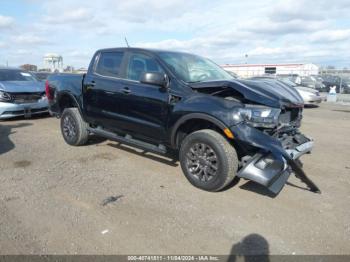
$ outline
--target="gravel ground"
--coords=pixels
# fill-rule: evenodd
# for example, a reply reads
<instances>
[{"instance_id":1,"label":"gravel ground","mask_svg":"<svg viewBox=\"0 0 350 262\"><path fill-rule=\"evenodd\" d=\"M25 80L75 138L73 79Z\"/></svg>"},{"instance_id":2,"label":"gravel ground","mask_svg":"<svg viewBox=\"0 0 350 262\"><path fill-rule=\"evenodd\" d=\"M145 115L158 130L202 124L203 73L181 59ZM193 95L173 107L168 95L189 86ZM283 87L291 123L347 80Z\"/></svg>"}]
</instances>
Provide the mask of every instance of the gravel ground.
<instances>
[{"instance_id":1,"label":"gravel ground","mask_svg":"<svg viewBox=\"0 0 350 262\"><path fill-rule=\"evenodd\" d=\"M349 137L350 123L350 107L324 103L318 108L305 109L302 131L316 140L314 152L303 157L305 171L322 189L321 195L304 190L304 185L293 176L278 197L273 197L263 188L253 183L242 180L232 188L220 193L210 193L194 188L183 176L178 162L124 146L114 142L93 138L89 145L81 147L72 147L65 144L59 130L59 120L52 118L18 119L0 122L0 254L212 254L249 253L292 254L350 254L350 141Z\"/></svg>"}]
</instances>

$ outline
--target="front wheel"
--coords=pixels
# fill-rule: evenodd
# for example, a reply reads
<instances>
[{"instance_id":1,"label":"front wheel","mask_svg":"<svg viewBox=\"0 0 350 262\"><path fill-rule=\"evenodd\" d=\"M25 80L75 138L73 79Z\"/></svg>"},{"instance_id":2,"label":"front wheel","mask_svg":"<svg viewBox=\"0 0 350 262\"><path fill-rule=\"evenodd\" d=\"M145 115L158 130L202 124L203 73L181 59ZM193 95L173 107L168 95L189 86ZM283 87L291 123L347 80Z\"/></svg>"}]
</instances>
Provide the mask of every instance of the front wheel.
<instances>
[{"instance_id":1,"label":"front wheel","mask_svg":"<svg viewBox=\"0 0 350 262\"><path fill-rule=\"evenodd\" d=\"M87 129L88 128L88 124L83 120L78 109L76 108L65 108L61 117L61 130L63 137L67 144L75 146L85 145L88 140L89 133Z\"/></svg>"},{"instance_id":2,"label":"front wheel","mask_svg":"<svg viewBox=\"0 0 350 262\"><path fill-rule=\"evenodd\" d=\"M186 136L181 145L180 152L180 161L182 169L186 177L192 185L206 191L219 191L230 183L235 176L238 168L238 161L237 154L233 146L219 133L213 130L206 129L204 130L197 131Z\"/></svg>"}]
</instances>

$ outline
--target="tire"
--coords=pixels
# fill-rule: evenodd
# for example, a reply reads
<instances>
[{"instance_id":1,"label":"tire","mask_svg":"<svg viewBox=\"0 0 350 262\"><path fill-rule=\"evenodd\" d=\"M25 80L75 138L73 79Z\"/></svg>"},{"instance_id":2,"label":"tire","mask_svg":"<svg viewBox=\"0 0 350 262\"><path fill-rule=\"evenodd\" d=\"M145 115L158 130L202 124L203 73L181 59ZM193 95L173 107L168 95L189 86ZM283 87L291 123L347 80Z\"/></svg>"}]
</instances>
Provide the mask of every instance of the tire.
<instances>
[{"instance_id":1,"label":"tire","mask_svg":"<svg viewBox=\"0 0 350 262\"><path fill-rule=\"evenodd\" d=\"M203 190L212 192L219 191L228 185L234 178L238 169L238 161L237 154L233 146L219 133L213 130L203 129L192 133L186 136L181 145L179 158L183 173L192 185Z\"/></svg>"},{"instance_id":2,"label":"tire","mask_svg":"<svg viewBox=\"0 0 350 262\"><path fill-rule=\"evenodd\" d=\"M82 118L78 109L76 108L66 108L66 110L65 108L61 117L61 132L64 139L67 144L74 146L80 146L86 144L88 140L89 134L88 129L87 131L88 125Z\"/></svg>"}]
</instances>

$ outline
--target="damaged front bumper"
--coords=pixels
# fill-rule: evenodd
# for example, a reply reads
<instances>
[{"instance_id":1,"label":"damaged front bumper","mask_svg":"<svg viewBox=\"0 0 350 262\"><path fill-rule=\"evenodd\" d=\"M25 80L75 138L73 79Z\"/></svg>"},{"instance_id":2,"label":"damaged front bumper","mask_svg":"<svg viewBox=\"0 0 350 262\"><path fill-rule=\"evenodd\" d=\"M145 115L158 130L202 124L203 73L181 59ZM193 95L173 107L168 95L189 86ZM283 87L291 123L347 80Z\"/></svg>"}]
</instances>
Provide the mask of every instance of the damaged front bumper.
<instances>
[{"instance_id":1,"label":"damaged front bumper","mask_svg":"<svg viewBox=\"0 0 350 262\"><path fill-rule=\"evenodd\" d=\"M231 128L235 135L237 140L244 143L259 149L257 153L249 158L243 165L236 176L251 180L260 184L266 187L272 192L276 194L279 193L287 181L290 175L293 173L301 180L308 185L311 191L320 193L319 189L305 174L301 167L300 157L306 153L310 153L313 148L314 142L310 139L299 133L285 135L281 138L275 138L259 130L242 123Z\"/></svg>"},{"instance_id":2,"label":"damaged front bumper","mask_svg":"<svg viewBox=\"0 0 350 262\"><path fill-rule=\"evenodd\" d=\"M46 97L42 97L42 98L35 102L25 103L4 102L0 102L0 120L8 119L11 118L19 116L31 117L32 115L46 113L48 112L48 101Z\"/></svg>"}]
</instances>

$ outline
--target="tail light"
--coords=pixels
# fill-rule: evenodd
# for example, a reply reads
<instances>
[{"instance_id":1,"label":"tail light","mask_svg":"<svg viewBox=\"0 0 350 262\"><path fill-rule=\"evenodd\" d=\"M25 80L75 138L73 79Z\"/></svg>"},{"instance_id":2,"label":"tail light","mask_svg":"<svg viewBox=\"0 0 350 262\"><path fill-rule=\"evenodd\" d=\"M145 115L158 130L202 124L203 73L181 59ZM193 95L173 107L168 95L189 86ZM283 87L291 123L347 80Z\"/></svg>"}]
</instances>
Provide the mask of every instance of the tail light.
<instances>
[{"instance_id":1,"label":"tail light","mask_svg":"<svg viewBox=\"0 0 350 262\"><path fill-rule=\"evenodd\" d=\"M46 80L45 85L45 90L46 96L48 100L52 100L53 98L52 94L51 94L48 80Z\"/></svg>"}]
</instances>

